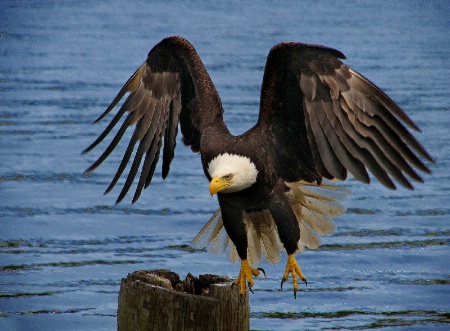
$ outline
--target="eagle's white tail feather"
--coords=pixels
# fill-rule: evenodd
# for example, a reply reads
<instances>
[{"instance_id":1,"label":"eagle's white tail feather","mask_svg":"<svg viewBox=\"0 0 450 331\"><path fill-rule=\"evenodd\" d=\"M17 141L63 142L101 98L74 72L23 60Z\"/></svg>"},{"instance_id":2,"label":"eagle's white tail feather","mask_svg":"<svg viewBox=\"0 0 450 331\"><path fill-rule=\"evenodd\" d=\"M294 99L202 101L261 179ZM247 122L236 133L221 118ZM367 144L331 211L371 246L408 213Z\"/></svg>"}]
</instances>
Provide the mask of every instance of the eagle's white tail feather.
<instances>
[{"instance_id":1,"label":"eagle's white tail feather","mask_svg":"<svg viewBox=\"0 0 450 331\"><path fill-rule=\"evenodd\" d=\"M304 250L305 246L306 247L310 249L315 249L319 247L320 245L320 241L317 235L303 222L299 222L300 236L300 237L299 241L297 245L300 252Z\"/></svg>"},{"instance_id":2,"label":"eagle's white tail feather","mask_svg":"<svg viewBox=\"0 0 450 331\"><path fill-rule=\"evenodd\" d=\"M269 211L267 209L260 212L244 213L244 222L246 226L248 239L248 258L252 264L261 262L261 253L264 253L264 255L267 260L277 262L279 259L280 251L283 247L278 236L278 234L276 226Z\"/></svg>"},{"instance_id":3,"label":"eagle's white tail feather","mask_svg":"<svg viewBox=\"0 0 450 331\"><path fill-rule=\"evenodd\" d=\"M299 223L300 233L300 239L298 243L298 251L303 251L305 247L313 250L320 246L320 240L318 235L325 235L335 230L334 222L329 217L335 217L344 212L345 208L340 201L346 198L348 191L330 183L319 185L302 182L286 183L290 189L286 194ZM269 262L274 263L279 262L280 254L284 249L279 237L276 225L269 211L264 210L259 212L244 213L243 217L247 232L248 244L248 259L250 264L260 263L262 253ZM195 248L202 248L207 247L207 251L213 254L219 254L226 251L231 261L237 261L239 257L235 247L226 233L219 208L195 238L190 245Z\"/></svg>"},{"instance_id":4,"label":"eagle's white tail feather","mask_svg":"<svg viewBox=\"0 0 450 331\"><path fill-rule=\"evenodd\" d=\"M210 242L217 240L216 238L218 238L223 227L223 224L222 217L220 216L213 231L211 235L211 237L209 241ZM218 216L220 215L219 213Z\"/></svg>"},{"instance_id":5,"label":"eagle's white tail feather","mask_svg":"<svg viewBox=\"0 0 450 331\"><path fill-rule=\"evenodd\" d=\"M323 236L335 230L335 225L333 221L324 216L317 213L311 211L306 208L302 208L301 214L296 214L297 218L301 218L305 222L315 231L319 234Z\"/></svg>"},{"instance_id":6,"label":"eagle's white tail feather","mask_svg":"<svg viewBox=\"0 0 450 331\"><path fill-rule=\"evenodd\" d=\"M273 263L279 262L280 256L280 251L284 248L279 238L276 226L268 210L262 212L264 219L264 223L266 226L262 228L261 235L261 239L264 251L265 258Z\"/></svg>"},{"instance_id":7,"label":"eagle's white tail feather","mask_svg":"<svg viewBox=\"0 0 450 331\"><path fill-rule=\"evenodd\" d=\"M315 183L310 183L302 181L295 183L287 183L287 185L297 184L299 185L295 185L296 189L301 191L308 196L316 198L323 201L343 201L346 199L350 192L346 189L340 186L335 185L331 181L327 180L327 181L323 183L319 186Z\"/></svg>"},{"instance_id":8,"label":"eagle's white tail feather","mask_svg":"<svg viewBox=\"0 0 450 331\"><path fill-rule=\"evenodd\" d=\"M322 201L315 198L310 197L306 197L301 203L299 200L299 204L300 203L312 212L316 212L324 215L330 217L335 217L339 215L345 211L346 210L342 206L338 206L327 201Z\"/></svg>"},{"instance_id":9,"label":"eagle's white tail feather","mask_svg":"<svg viewBox=\"0 0 450 331\"><path fill-rule=\"evenodd\" d=\"M248 259L254 263L256 263L260 262L261 256L261 233L257 222L250 221L252 222L247 221L246 224L247 231L248 249Z\"/></svg>"},{"instance_id":10,"label":"eagle's white tail feather","mask_svg":"<svg viewBox=\"0 0 450 331\"><path fill-rule=\"evenodd\" d=\"M227 250L227 253L228 257L231 262L235 262L238 261L239 257L235 246L230 240L230 245Z\"/></svg>"},{"instance_id":11,"label":"eagle's white tail feather","mask_svg":"<svg viewBox=\"0 0 450 331\"><path fill-rule=\"evenodd\" d=\"M210 219L191 242L191 247L198 249L201 249L205 247L212 241L217 237L217 233L213 235L216 231L215 230L219 227L219 232L223 225L220 211L219 207Z\"/></svg>"},{"instance_id":12,"label":"eagle's white tail feather","mask_svg":"<svg viewBox=\"0 0 450 331\"><path fill-rule=\"evenodd\" d=\"M223 222L220 231L216 237L209 243L207 247L209 252L214 255L221 254L225 251L230 241L228 236L226 232L223 227ZM220 221L218 224L221 223Z\"/></svg>"}]
</instances>

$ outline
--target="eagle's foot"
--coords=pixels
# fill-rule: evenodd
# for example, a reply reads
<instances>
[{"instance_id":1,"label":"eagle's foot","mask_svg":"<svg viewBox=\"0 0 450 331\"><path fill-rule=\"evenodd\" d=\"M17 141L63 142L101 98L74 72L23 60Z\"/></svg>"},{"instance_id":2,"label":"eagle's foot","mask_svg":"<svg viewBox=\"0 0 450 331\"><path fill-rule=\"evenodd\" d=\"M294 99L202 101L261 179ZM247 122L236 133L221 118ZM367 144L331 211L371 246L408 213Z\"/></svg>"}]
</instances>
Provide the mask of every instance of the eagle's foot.
<instances>
[{"instance_id":1,"label":"eagle's foot","mask_svg":"<svg viewBox=\"0 0 450 331\"><path fill-rule=\"evenodd\" d=\"M298 277L307 284L307 283L306 279L301 270L294 256L294 254L289 254L288 256L288 260L281 284L281 289L282 289L284 282L288 281L289 275L290 274L292 274L293 283L294 291L294 298L296 298L296 294L298 289Z\"/></svg>"},{"instance_id":2,"label":"eagle's foot","mask_svg":"<svg viewBox=\"0 0 450 331\"><path fill-rule=\"evenodd\" d=\"M253 276L259 276L261 271L266 277L266 275L264 269L260 268L252 268L246 259L242 259L244 260L241 260L241 268L238 276L233 285L238 285L240 288L240 293L241 295L245 295L246 291L246 287L248 286L248 288L253 294L252 287L254 285Z\"/></svg>"}]
</instances>

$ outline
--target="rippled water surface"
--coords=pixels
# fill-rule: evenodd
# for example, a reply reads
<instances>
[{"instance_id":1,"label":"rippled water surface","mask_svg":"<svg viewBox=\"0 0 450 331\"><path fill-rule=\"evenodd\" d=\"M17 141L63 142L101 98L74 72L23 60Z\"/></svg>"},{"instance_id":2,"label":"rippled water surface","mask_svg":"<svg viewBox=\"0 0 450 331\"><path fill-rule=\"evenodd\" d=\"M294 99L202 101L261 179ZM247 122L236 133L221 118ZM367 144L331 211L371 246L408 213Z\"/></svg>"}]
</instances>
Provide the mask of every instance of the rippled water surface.
<instances>
[{"instance_id":1,"label":"rippled water surface","mask_svg":"<svg viewBox=\"0 0 450 331\"><path fill-rule=\"evenodd\" d=\"M195 45L220 93L226 113L226 120L233 133L241 133L254 124L258 113L259 93L265 59L271 46L282 41L298 41L330 45L343 51L349 64L380 86L424 129L417 136L438 162L431 166L434 173L413 191L389 191L376 183L366 186L350 180L345 184L352 192L347 201L348 212L337 219L337 232L323 239L322 248L299 255L299 261L308 280L294 300L290 284L279 290L285 259L277 265L262 263L268 278L256 280L251 302L251 328L255 330L353 329L416 330L445 330L449 328L450 149L449 138L450 114L450 7L447 1L372 2L368 1L238 2L162 1L158 2L86 1L0 1L0 330L113 330L116 326L117 295L121 278L138 269L168 268L182 275L212 273L236 277L239 265L228 262L225 256L210 256L207 252L189 249L188 244L217 207L217 202L208 195L208 184L201 171L199 158L179 143L169 178L162 182L159 171L152 185L133 206L128 196L120 205L114 205L119 189L106 196L102 195L117 168L123 148L90 176L82 176L83 172L98 155L99 151L83 156L79 153L90 144L105 124L91 125L92 121L103 111L129 76L144 60L151 47L165 36L176 34L188 38Z\"/></svg>"}]
</instances>

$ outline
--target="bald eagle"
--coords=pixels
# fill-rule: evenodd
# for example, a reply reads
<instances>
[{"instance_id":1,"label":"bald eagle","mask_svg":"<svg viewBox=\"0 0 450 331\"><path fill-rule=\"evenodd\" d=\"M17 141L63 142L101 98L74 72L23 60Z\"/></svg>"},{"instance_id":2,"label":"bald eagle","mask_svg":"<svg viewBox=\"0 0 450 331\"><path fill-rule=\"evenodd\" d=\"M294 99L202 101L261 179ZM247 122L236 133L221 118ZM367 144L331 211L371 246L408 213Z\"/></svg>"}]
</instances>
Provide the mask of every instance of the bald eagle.
<instances>
[{"instance_id":1,"label":"bald eagle","mask_svg":"<svg viewBox=\"0 0 450 331\"><path fill-rule=\"evenodd\" d=\"M223 109L220 97L198 54L190 42L180 37L169 37L164 39L150 51L146 60L128 80L109 106L95 123L104 118L118 103L126 93L130 93L120 109L102 133L84 152L90 151L108 135L124 114L128 114L109 145L103 153L85 172L91 172L104 161L118 144L127 128L134 125L134 132L116 173L105 194L114 187L129 161L138 142L135 157L117 203L124 198L135 178L145 155L133 202L138 199L143 189L149 186L162 150L162 177L166 179L173 157L179 125L184 144L200 154L204 173L209 182L210 193L217 196L220 207L194 240L194 245L228 249L233 260L241 259L240 273L235 281L243 295L254 285L253 276L258 276L261 270L253 267L263 253L270 262L277 262L281 251L286 251L288 258L281 285L292 275L294 295L298 288L298 278L307 282L294 256L305 247L314 248L319 246L318 235L324 235L333 230L332 218L345 211L337 195L341 190L332 184L331 180L345 180L350 172L358 181L370 183L368 171L387 188L396 189L395 182L412 190L411 181L424 182L415 170L431 174L425 162L434 162L430 155L405 127L420 131L416 124L384 93L365 77L342 62L345 57L340 51L323 46L289 42L277 44L270 50L265 67L261 91L259 118L254 126L242 135L233 136L223 121Z\"/></svg>"}]
</instances>

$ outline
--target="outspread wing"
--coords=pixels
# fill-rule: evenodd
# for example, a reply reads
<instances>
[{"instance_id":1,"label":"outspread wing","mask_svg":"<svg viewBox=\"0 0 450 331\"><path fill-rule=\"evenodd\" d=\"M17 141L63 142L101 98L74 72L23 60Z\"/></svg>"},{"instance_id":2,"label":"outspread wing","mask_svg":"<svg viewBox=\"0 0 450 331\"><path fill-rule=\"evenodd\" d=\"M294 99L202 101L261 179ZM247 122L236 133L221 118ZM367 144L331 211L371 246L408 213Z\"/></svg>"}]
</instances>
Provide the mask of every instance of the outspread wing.
<instances>
[{"instance_id":1,"label":"outspread wing","mask_svg":"<svg viewBox=\"0 0 450 331\"><path fill-rule=\"evenodd\" d=\"M291 181L303 180L321 182L322 178L345 180L349 171L357 179L366 183L370 182L367 169L386 187L396 189L394 181L409 189L414 189L409 180L423 182L415 169L428 173L432 173L420 158L433 163L432 158L408 130L405 125L415 130L420 131L410 118L383 92L366 78L339 60L346 57L340 52L327 47L294 43L283 43L273 47L268 55L261 94L260 116L258 123L270 136L272 154L276 160L277 171L284 180Z\"/></svg>"},{"instance_id":2,"label":"outspread wing","mask_svg":"<svg viewBox=\"0 0 450 331\"><path fill-rule=\"evenodd\" d=\"M121 201L127 193L137 174L142 160L145 156L137 188L133 198L133 203L138 199L143 189L150 185L159 157L162 144L164 143L163 152L162 175L164 179L168 174L171 162L173 158L177 132L179 122L183 136L183 142L195 151L199 151L202 120L207 116L211 116L211 112L223 113L219 97L203 64L193 46L186 40L179 37L170 37L163 40L150 51L146 60L129 79L107 109L94 123L98 122L106 116L117 104L126 93L131 92L120 109L102 133L84 152L88 152L98 145L111 131L119 122L122 116L128 111L128 115L109 145L100 157L85 172L91 172L105 160L119 143L128 127L135 125L134 131L122 161L111 183L104 194L108 193L115 185L126 167L137 144L137 150L131 168L117 202ZM209 104L209 115L201 111L203 103Z\"/></svg>"}]
</instances>

